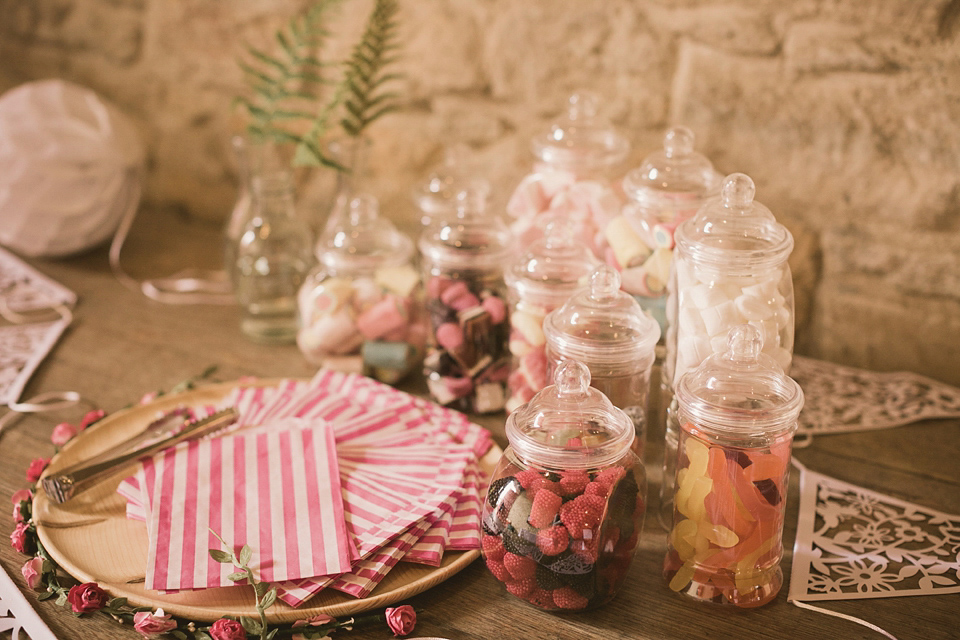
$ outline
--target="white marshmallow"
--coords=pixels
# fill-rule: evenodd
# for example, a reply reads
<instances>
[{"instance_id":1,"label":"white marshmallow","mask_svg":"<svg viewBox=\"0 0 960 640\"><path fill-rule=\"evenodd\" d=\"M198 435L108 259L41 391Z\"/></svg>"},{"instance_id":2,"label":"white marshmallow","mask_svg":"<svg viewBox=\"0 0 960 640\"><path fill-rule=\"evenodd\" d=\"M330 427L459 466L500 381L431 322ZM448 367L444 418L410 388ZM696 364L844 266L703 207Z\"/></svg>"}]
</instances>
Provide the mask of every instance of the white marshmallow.
<instances>
[{"instance_id":1,"label":"white marshmallow","mask_svg":"<svg viewBox=\"0 0 960 640\"><path fill-rule=\"evenodd\" d=\"M686 335L706 334L706 328L699 312L696 309L686 306L679 310L679 329Z\"/></svg>"},{"instance_id":2,"label":"white marshmallow","mask_svg":"<svg viewBox=\"0 0 960 640\"><path fill-rule=\"evenodd\" d=\"M777 292L779 277L765 280L758 283L743 287L743 293L747 295L754 296L764 300L770 300Z\"/></svg>"},{"instance_id":3,"label":"white marshmallow","mask_svg":"<svg viewBox=\"0 0 960 640\"><path fill-rule=\"evenodd\" d=\"M753 325L760 331L763 342L763 350L766 351L780 346L780 342L779 329L776 322L773 318L760 321L752 321L748 323Z\"/></svg>"},{"instance_id":4,"label":"white marshmallow","mask_svg":"<svg viewBox=\"0 0 960 640\"><path fill-rule=\"evenodd\" d=\"M701 311L701 315L706 329L709 336L714 336L727 333L732 326L742 323L742 319L734 302L729 299L719 304Z\"/></svg>"},{"instance_id":5,"label":"white marshmallow","mask_svg":"<svg viewBox=\"0 0 960 640\"><path fill-rule=\"evenodd\" d=\"M711 338L710 341L712 352L715 354L721 354L726 353L728 349L727 344L728 337L725 335L719 335Z\"/></svg>"},{"instance_id":6,"label":"white marshmallow","mask_svg":"<svg viewBox=\"0 0 960 640\"><path fill-rule=\"evenodd\" d=\"M702 310L719 305L728 300L722 291L704 284L699 284L686 290L686 296L697 308Z\"/></svg>"},{"instance_id":7,"label":"white marshmallow","mask_svg":"<svg viewBox=\"0 0 960 640\"><path fill-rule=\"evenodd\" d=\"M789 371L792 361L792 354L786 349L782 347L777 347L767 352L783 369L785 373Z\"/></svg>"},{"instance_id":8,"label":"white marshmallow","mask_svg":"<svg viewBox=\"0 0 960 640\"><path fill-rule=\"evenodd\" d=\"M747 294L744 294L736 298L736 304L738 312L748 321L762 321L772 316L776 310L762 298Z\"/></svg>"}]
</instances>

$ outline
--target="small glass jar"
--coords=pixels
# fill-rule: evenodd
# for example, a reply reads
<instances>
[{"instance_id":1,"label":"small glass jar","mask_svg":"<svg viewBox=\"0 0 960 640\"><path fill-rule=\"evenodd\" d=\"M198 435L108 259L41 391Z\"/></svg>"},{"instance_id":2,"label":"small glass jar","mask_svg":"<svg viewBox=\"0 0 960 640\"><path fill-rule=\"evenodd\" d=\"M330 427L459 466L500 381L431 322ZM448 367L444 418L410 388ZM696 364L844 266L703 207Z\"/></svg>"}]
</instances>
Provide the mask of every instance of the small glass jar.
<instances>
[{"instance_id":1,"label":"small glass jar","mask_svg":"<svg viewBox=\"0 0 960 640\"><path fill-rule=\"evenodd\" d=\"M488 181L476 175L470 161L470 151L467 145L461 143L451 145L445 148L443 161L431 170L424 181L415 187L412 192L414 202L420 212L420 222L425 228L435 219L448 219L456 214L457 194L467 190L472 190L489 194L490 186Z\"/></svg>"},{"instance_id":2,"label":"small glass jar","mask_svg":"<svg viewBox=\"0 0 960 640\"><path fill-rule=\"evenodd\" d=\"M274 344L291 343L295 340L298 324L297 293L313 263L311 232L305 223L298 218L294 206L292 178L289 172L278 172L256 176L252 181L253 192L250 215L237 240L236 248L233 252L232 280L241 312L241 330L254 341Z\"/></svg>"},{"instance_id":3,"label":"small glass jar","mask_svg":"<svg viewBox=\"0 0 960 640\"><path fill-rule=\"evenodd\" d=\"M618 271L606 265L601 265L590 275L589 286L578 291L561 307L546 316L543 325L547 348L548 376L563 359L575 359L589 367L592 386L602 392L616 406L630 417L636 433L634 449L643 459L646 436L646 415L651 373L660 332L658 323L642 310L633 297L621 291Z\"/></svg>"},{"instance_id":4,"label":"small glass jar","mask_svg":"<svg viewBox=\"0 0 960 640\"><path fill-rule=\"evenodd\" d=\"M634 433L630 419L597 390L590 388L590 374L586 365L567 360L556 369L555 384L546 387L508 417L505 430L509 443L492 477L482 512L482 553L488 568L509 592L545 610L581 610L601 605L613 599L625 578L641 535L645 510L646 484L644 467L631 449Z\"/></svg>"},{"instance_id":5,"label":"small glass jar","mask_svg":"<svg viewBox=\"0 0 960 640\"><path fill-rule=\"evenodd\" d=\"M310 363L342 369L360 370L385 382L394 383L415 367L422 357L426 334L422 309L422 292L419 272L413 265L414 251L413 242L379 214L377 199L362 193L349 200L345 214L332 221L317 243L315 250L320 263L309 275L300 290L298 298L301 322L297 337L298 345Z\"/></svg>"},{"instance_id":6,"label":"small glass jar","mask_svg":"<svg viewBox=\"0 0 960 640\"><path fill-rule=\"evenodd\" d=\"M509 295L511 328L509 346L512 359L512 368L508 383L507 411L511 412L529 400L548 383L546 341L543 331L543 320L548 313L565 303L574 292L585 285L590 274L597 265L597 261L585 247L574 239L571 225L561 216L544 217L547 221L544 237L532 243L527 251L506 270L505 277Z\"/></svg>"},{"instance_id":7,"label":"small glass jar","mask_svg":"<svg viewBox=\"0 0 960 640\"><path fill-rule=\"evenodd\" d=\"M609 222L620 214L622 200L612 186L617 168L625 159L630 149L629 141L598 113L599 101L595 95L584 92L571 95L566 116L551 125L549 129L533 138L532 150L537 159L532 173L523 178L509 200L505 210L514 220L510 228L523 248L542 236L543 228L537 220L542 214L561 214L574 225L575 236L588 247L599 260L606 260L609 249L605 231Z\"/></svg>"},{"instance_id":8,"label":"small glass jar","mask_svg":"<svg viewBox=\"0 0 960 640\"><path fill-rule=\"evenodd\" d=\"M499 218L488 213L484 189L469 189L458 194L457 214L451 218L434 220L421 237L420 245L426 284L426 307L430 321L429 348L423 365L429 391L435 402L463 411L483 414L502 410L506 401L505 388L510 369L510 355L508 349L509 323L503 270L513 247L509 231Z\"/></svg>"},{"instance_id":9,"label":"small glass jar","mask_svg":"<svg viewBox=\"0 0 960 640\"><path fill-rule=\"evenodd\" d=\"M615 232L608 235L617 267L620 271L623 290L635 296L640 305L660 323L662 341L666 334L666 297L674 244L674 233L677 226L694 215L709 196L715 195L722 178L705 156L694 151L694 133L685 127L679 126L666 131L662 149L646 157L641 165L627 174L623 182L623 189L629 200L621 217L611 223Z\"/></svg>"},{"instance_id":10,"label":"small glass jar","mask_svg":"<svg viewBox=\"0 0 960 640\"><path fill-rule=\"evenodd\" d=\"M761 351L762 336L759 328L745 324L730 330L725 354L709 356L698 368L681 377L677 390L680 430L673 523L663 570L671 589L695 599L747 608L760 606L774 599L782 585L782 538L792 441L804 396L798 383L786 376L777 361Z\"/></svg>"}]
</instances>

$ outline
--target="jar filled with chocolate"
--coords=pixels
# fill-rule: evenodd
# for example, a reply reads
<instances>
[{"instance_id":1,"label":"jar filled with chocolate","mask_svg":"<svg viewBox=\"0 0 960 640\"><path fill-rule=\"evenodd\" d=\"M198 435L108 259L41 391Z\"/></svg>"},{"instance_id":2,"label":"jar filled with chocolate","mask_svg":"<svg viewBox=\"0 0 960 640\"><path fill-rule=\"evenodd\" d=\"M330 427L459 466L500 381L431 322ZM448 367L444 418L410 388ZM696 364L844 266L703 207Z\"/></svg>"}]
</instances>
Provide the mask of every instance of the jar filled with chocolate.
<instances>
[{"instance_id":1,"label":"jar filled with chocolate","mask_svg":"<svg viewBox=\"0 0 960 640\"><path fill-rule=\"evenodd\" d=\"M582 610L601 605L613 598L623 583L639 541L645 509L646 485L644 467L631 448L634 432L631 420L590 384L589 368L575 361L564 361L556 370L554 384L546 387L508 417L505 430L509 443L493 475L482 513L482 553L489 571L514 595L544 610Z\"/></svg>"},{"instance_id":2,"label":"jar filled with chocolate","mask_svg":"<svg viewBox=\"0 0 960 640\"><path fill-rule=\"evenodd\" d=\"M429 346L424 366L429 392L436 402L465 412L486 413L502 410L506 400L505 389L510 370L510 356L508 348L509 325L503 272L512 250L512 239L508 229L498 217L491 215L486 206L485 189L469 189L459 194L455 216L433 221L421 237L420 243L426 287L426 305L430 321Z\"/></svg>"},{"instance_id":3,"label":"jar filled with chocolate","mask_svg":"<svg viewBox=\"0 0 960 640\"><path fill-rule=\"evenodd\" d=\"M297 336L297 344L309 362L334 368L361 371L391 384L397 381L421 362L426 336L420 275L413 263L414 251L413 241L397 230L390 221L380 216L377 199L363 193L350 199L345 214L332 221L317 243L316 250L319 265L310 273L299 292L300 327Z\"/></svg>"},{"instance_id":4,"label":"jar filled with chocolate","mask_svg":"<svg viewBox=\"0 0 960 640\"><path fill-rule=\"evenodd\" d=\"M506 408L508 412L527 402L548 383L547 371L546 340L543 331L543 320L548 313L565 303L574 292L585 285L590 274L597 265L597 261L586 247L574 239L571 223L559 216L546 217L545 236L531 244L526 252L506 270L505 277L509 295L511 328L509 346L512 359L512 368L508 383L508 397Z\"/></svg>"},{"instance_id":5,"label":"jar filled with chocolate","mask_svg":"<svg viewBox=\"0 0 960 640\"><path fill-rule=\"evenodd\" d=\"M605 260L609 251L606 233L608 223L620 214L622 199L612 184L630 148L629 142L600 112L600 99L587 91L570 96L565 114L532 139L531 146L536 161L532 172L522 179L509 200L506 209L512 218L511 229L523 248L542 236L543 227L538 219L543 215L560 214L574 226L574 235L600 260Z\"/></svg>"},{"instance_id":6,"label":"jar filled with chocolate","mask_svg":"<svg viewBox=\"0 0 960 640\"><path fill-rule=\"evenodd\" d=\"M635 450L642 459L644 454L647 422L646 415L651 373L660 332L658 323L642 310L633 297L621 291L619 274L611 267L602 264L590 275L589 285L576 293L561 307L546 316L543 326L545 336L548 371L552 372L563 359L576 359L589 367L592 386L604 393L607 398L630 417L636 433Z\"/></svg>"},{"instance_id":7,"label":"jar filled with chocolate","mask_svg":"<svg viewBox=\"0 0 960 640\"><path fill-rule=\"evenodd\" d=\"M666 297L674 246L674 233L678 225L695 215L707 198L713 196L719 187L722 177L707 158L694 150L694 133L685 127L679 126L667 130L662 149L647 156L639 167L628 172L623 181L623 189L628 199L621 219L615 222L618 233L610 235L610 243L621 277L623 290L635 296L640 305L660 323L662 341L668 331L666 319Z\"/></svg>"},{"instance_id":8,"label":"jar filled with chocolate","mask_svg":"<svg viewBox=\"0 0 960 640\"><path fill-rule=\"evenodd\" d=\"M671 589L695 599L747 608L760 606L772 600L782 587L782 539L792 442L804 397L800 386L785 374L777 362L761 350L763 343L760 328L745 324L730 330L725 353L709 356L698 368L681 377L677 388L680 428L673 521L663 572Z\"/></svg>"}]
</instances>

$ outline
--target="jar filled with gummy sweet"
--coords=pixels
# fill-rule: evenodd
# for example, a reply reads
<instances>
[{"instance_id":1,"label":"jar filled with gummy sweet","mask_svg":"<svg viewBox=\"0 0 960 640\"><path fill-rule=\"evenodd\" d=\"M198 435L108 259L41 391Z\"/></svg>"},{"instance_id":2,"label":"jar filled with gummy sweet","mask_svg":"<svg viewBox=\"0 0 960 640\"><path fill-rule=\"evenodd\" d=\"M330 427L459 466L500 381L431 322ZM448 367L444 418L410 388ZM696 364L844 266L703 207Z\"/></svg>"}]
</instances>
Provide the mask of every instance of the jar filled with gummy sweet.
<instances>
[{"instance_id":1,"label":"jar filled with gummy sweet","mask_svg":"<svg viewBox=\"0 0 960 640\"><path fill-rule=\"evenodd\" d=\"M510 593L543 610L582 610L602 605L615 597L625 578L639 541L645 512L646 482L644 467L631 448L634 435L632 421L591 385L588 367L576 361L565 361L557 368L553 385L547 386L508 417L505 429L509 443L493 475L483 507L481 552L489 569Z\"/></svg>"},{"instance_id":2,"label":"jar filled with gummy sweet","mask_svg":"<svg viewBox=\"0 0 960 640\"><path fill-rule=\"evenodd\" d=\"M428 350L424 363L424 372L430 394L437 403L463 411L483 414L501 410L504 406L506 381L510 371L510 355L508 349L509 322L504 279L504 270L513 246L509 230L486 206L486 189L471 187L458 194L456 214L440 219L435 219L422 235L419 243L426 286L426 307L430 323Z\"/></svg>"},{"instance_id":3,"label":"jar filled with gummy sweet","mask_svg":"<svg viewBox=\"0 0 960 640\"><path fill-rule=\"evenodd\" d=\"M762 606L775 598L782 585L782 537L791 446L803 400L801 387L786 375L774 359L762 351L761 330L746 323L730 330L726 353L708 357L700 367L681 378L677 390L681 425L675 486L673 526L668 538L668 548L664 563L664 575L671 589L694 599L747 608Z\"/></svg>"},{"instance_id":4,"label":"jar filled with gummy sweet","mask_svg":"<svg viewBox=\"0 0 960 640\"><path fill-rule=\"evenodd\" d=\"M318 241L315 249L319 264L309 275L300 289L297 302L301 319L296 341L300 349L310 363L344 369L354 369L392 384L414 369L422 358L426 333L419 271L413 266L414 250L413 242L379 214L378 202L373 196L361 194L350 199L343 215L333 219Z\"/></svg>"}]
</instances>

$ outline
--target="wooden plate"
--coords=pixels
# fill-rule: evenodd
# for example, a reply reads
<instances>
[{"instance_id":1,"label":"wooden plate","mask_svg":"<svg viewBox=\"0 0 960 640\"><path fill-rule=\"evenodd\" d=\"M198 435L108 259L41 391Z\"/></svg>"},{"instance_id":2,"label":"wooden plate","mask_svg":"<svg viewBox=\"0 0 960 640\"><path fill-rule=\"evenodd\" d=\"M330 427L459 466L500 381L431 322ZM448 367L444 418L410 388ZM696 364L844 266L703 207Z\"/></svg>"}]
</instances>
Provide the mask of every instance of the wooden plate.
<instances>
[{"instance_id":1,"label":"wooden plate","mask_svg":"<svg viewBox=\"0 0 960 640\"><path fill-rule=\"evenodd\" d=\"M127 519L125 515L126 502L116 491L119 482L129 474L128 469L63 505L54 504L41 489L34 499L34 515L40 540L57 564L81 582L96 582L112 596L126 597L132 605L153 607L186 619L209 622L225 615L256 616L253 589L248 586L207 589L167 595L143 588L147 552L147 532L144 523ZM279 601L267 611L267 618L274 623L290 622L320 613L341 616L386 606L419 593L440 583L463 569L479 556L479 551L445 552L441 566L435 567L399 562L367 598L358 599L331 589L324 590L296 610ZM217 403L239 383L225 383L160 398L150 403L117 412L77 436L50 462L47 474L86 459L124 440L143 428L163 411L180 406L199 406ZM502 452L495 443L481 461L481 467L490 474ZM260 385L269 385L277 381L259 381Z\"/></svg>"}]
</instances>

